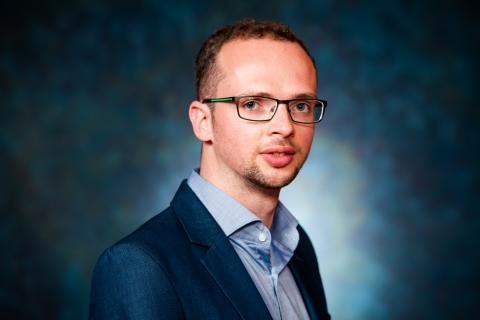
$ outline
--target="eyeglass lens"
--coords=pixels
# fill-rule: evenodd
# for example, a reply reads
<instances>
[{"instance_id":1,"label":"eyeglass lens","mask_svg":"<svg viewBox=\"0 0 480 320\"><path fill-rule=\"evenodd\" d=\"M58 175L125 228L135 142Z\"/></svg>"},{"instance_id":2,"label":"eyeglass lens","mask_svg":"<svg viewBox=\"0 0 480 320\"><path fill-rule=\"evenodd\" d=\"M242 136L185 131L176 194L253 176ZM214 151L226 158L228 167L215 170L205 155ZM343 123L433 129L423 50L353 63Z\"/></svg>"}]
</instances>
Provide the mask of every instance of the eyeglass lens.
<instances>
[{"instance_id":1,"label":"eyeglass lens","mask_svg":"<svg viewBox=\"0 0 480 320\"><path fill-rule=\"evenodd\" d=\"M274 115L277 108L277 102L276 100L264 97L240 97L237 102L238 110L240 117L249 120L270 120ZM298 99L289 101L288 110L293 120L298 122L311 123L319 121L323 114L324 105L323 105L322 101L313 99Z\"/></svg>"}]
</instances>

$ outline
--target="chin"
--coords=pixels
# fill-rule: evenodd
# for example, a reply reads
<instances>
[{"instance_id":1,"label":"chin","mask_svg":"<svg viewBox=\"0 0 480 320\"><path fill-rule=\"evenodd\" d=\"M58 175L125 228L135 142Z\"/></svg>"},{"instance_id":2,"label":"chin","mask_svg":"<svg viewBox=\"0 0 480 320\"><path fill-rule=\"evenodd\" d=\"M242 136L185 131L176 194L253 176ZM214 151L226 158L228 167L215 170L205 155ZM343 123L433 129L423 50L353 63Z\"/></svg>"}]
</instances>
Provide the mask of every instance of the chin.
<instances>
[{"instance_id":1,"label":"chin","mask_svg":"<svg viewBox=\"0 0 480 320\"><path fill-rule=\"evenodd\" d=\"M286 186L292 182L295 178L301 168L297 168L293 170L286 170L289 172L285 172L282 170L274 170L268 173L261 170L256 166L248 168L244 171L244 177L253 185L259 187L263 189L279 189Z\"/></svg>"}]
</instances>

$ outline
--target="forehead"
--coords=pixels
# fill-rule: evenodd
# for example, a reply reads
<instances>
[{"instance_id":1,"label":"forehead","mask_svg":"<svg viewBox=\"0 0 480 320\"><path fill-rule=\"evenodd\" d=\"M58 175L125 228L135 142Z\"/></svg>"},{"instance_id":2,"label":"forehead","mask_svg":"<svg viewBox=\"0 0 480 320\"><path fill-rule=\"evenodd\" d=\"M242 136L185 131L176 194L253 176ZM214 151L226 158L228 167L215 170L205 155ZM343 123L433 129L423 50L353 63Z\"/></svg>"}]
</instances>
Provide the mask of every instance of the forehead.
<instances>
[{"instance_id":1,"label":"forehead","mask_svg":"<svg viewBox=\"0 0 480 320\"><path fill-rule=\"evenodd\" d=\"M222 74L223 79L219 84L218 89L224 89L228 91L243 90L255 92L271 92L278 95L279 93L287 95L291 93L316 93L316 72L312 61L301 45L293 42L263 38L261 39L243 39L230 41L223 45L217 57L217 66ZM239 92L231 92L236 95Z\"/></svg>"}]
</instances>

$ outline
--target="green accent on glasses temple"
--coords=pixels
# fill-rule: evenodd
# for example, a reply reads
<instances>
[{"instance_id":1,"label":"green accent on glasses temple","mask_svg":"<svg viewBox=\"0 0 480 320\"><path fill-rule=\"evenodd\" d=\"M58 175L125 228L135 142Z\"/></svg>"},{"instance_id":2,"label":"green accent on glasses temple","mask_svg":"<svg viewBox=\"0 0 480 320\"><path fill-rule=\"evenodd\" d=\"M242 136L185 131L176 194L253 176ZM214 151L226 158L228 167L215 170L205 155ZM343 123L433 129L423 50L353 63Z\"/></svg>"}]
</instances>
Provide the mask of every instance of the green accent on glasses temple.
<instances>
[{"instance_id":1,"label":"green accent on glasses temple","mask_svg":"<svg viewBox=\"0 0 480 320\"><path fill-rule=\"evenodd\" d=\"M230 101L234 101L234 98L230 97L226 98L219 98L207 99L203 100L206 102L219 102Z\"/></svg>"}]
</instances>

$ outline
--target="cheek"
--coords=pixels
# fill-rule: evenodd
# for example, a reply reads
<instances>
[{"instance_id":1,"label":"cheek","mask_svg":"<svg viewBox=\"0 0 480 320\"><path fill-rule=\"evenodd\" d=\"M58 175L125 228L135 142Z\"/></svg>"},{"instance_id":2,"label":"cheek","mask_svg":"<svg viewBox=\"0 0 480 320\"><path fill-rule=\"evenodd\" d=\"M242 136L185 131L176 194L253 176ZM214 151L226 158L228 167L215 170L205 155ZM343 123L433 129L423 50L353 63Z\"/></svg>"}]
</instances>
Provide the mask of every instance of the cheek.
<instances>
[{"instance_id":1,"label":"cheek","mask_svg":"<svg viewBox=\"0 0 480 320\"><path fill-rule=\"evenodd\" d=\"M216 149L224 158L229 158L231 162L243 162L246 158L250 158L255 151L259 140L254 129L239 125L233 122L226 125L217 123L214 126L214 130Z\"/></svg>"},{"instance_id":2,"label":"cheek","mask_svg":"<svg viewBox=\"0 0 480 320\"><path fill-rule=\"evenodd\" d=\"M297 134L297 139L299 140L299 144L305 153L308 154L309 151L313 140L314 134L314 128L310 128L306 127L308 128L302 128Z\"/></svg>"}]
</instances>

